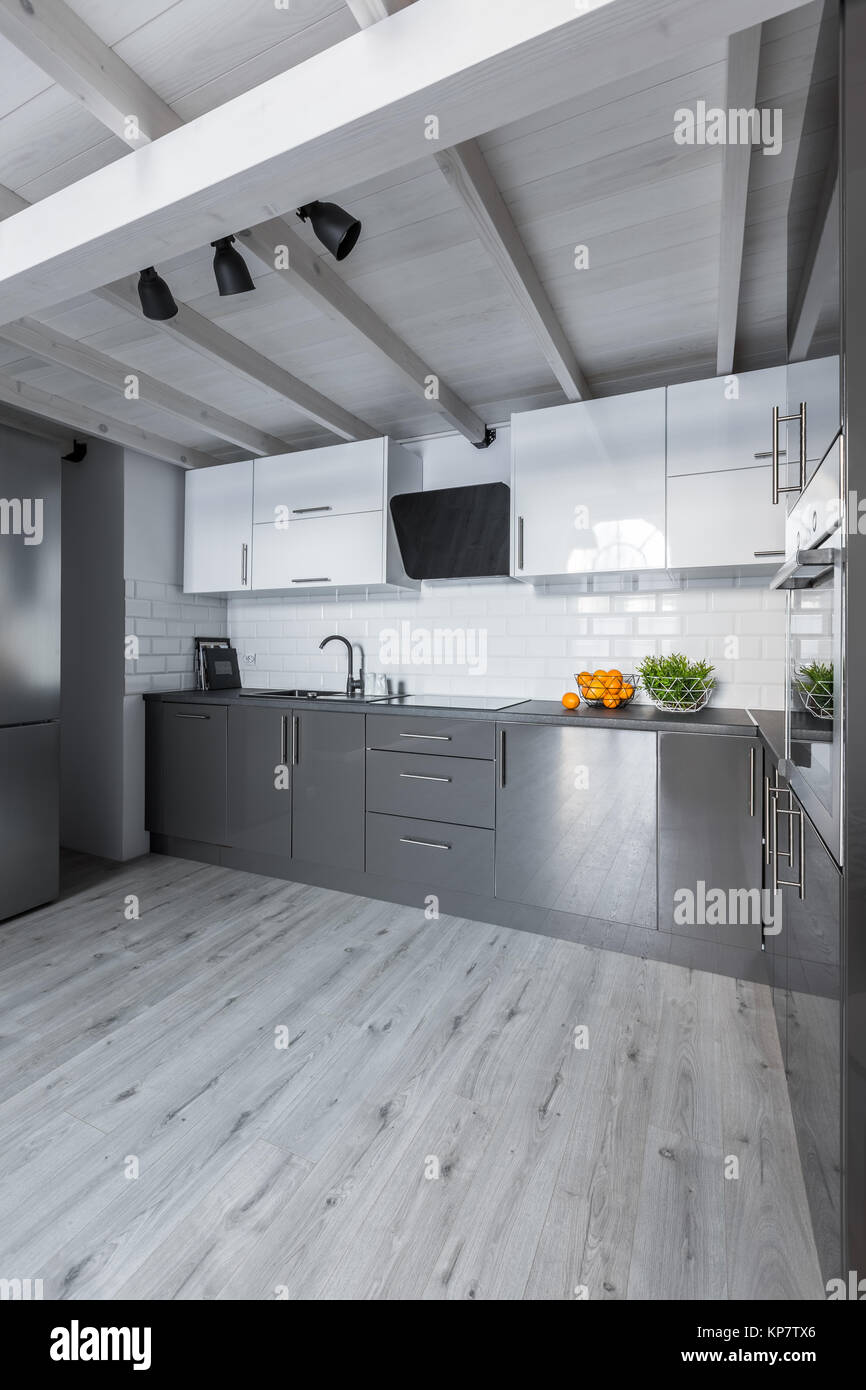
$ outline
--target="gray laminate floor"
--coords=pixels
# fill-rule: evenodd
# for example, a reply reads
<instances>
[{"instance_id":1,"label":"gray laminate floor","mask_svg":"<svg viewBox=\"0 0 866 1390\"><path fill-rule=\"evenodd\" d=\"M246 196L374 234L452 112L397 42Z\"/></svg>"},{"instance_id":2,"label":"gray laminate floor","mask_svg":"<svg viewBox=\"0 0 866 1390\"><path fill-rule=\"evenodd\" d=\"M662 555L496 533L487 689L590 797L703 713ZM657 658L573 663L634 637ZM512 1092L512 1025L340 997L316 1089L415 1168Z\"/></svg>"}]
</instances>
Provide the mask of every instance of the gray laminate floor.
<instances>
[{"instance_id":1,"label":"gray laminate floor","mask_svg":"<svg viewBox=\"0 0 866 1390\"><path fill-rule=\"evenodd\" d=\"M764 988L675 966L462 920L428 921L415 910L154 855L119 868L73 860L63 901L0 927L0 1277L43 1278L45 1298L406 1299L749 1299L823 1298L768 993Z\"/></svg>"}]
</instances>

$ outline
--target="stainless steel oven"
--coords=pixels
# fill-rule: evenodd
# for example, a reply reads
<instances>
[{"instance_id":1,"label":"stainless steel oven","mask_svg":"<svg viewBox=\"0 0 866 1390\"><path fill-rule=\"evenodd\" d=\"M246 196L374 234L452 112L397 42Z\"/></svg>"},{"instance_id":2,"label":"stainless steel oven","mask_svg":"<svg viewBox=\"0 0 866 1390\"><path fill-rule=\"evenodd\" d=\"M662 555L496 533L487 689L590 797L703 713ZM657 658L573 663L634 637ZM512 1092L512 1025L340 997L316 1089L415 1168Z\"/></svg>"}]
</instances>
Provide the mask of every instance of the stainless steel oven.
<instances>
[{"instance_id":1,"label":"stainless steel oven","mask_svg":"<svg viewBox=\"0 0 866 1390\"><path fill-rule=\"evenodd\" d=\"M844 440L839 435L788 516L786 527L786 561L770 585L787 592L786 651L785 766L781 770L838 865L842 864L842 826L843 772L842 743L844 686L843 673L845 528L843 520Z\"/></svg>"}]
</instances>

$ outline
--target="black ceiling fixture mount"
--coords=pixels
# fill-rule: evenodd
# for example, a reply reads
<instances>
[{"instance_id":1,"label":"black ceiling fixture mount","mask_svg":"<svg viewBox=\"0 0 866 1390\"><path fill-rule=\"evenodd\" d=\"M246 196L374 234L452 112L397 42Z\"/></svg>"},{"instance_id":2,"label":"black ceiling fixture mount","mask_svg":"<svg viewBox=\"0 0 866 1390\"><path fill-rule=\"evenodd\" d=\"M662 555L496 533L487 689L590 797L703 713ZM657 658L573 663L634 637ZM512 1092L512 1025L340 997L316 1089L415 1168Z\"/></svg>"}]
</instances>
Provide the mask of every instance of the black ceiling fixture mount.
<instances>
[{"instance_id":1,"label":"black ceiling fixture mount","mask_svg":"<svg viewBox=\"0 0 866 1390\"><path fill-rule=\"evenodd\" d=\"M297 209L297 215L303 221L310 220L314 233L319 240L334 256L337 261L345 259L352 251L358 240L362 226L359 220L335 203L315 200Z\"/></svg>"},{"instance_id":2,"label":"black ceiling fixture mount","mask_svg":"<svg viewBox=\"0 0 866 1390\"><path fill-rule=\"evenodd\" d=\"M165 321L175 316L178 312L178 307L167 284L158 274L154 267L150 266L141 271L138 286L138 292L144 316L152 320Z\"/></svg>"},{"instance_id":3,"label":"black ceiling fixture mount","mask_svg":"<svg viewBox=\"0 0 866 1390\"><path fill-rule=\"evenodd\" d=\"M87 443L73 437L73 446L70 452L66 455L61 456L63 461L75 463L83 461L87 454Z\"/></svg>"},{"instance_id":4,"label":"black ceiling fixture mount","mask_svg":"<svg viewBox=\"0 0 866 1390\"><path fill-rule=\"evenodd\" d=\"M235 238L230 235L210 243L215 249L213 268L219 294L225 296L248 292L255 289L255 285L245 260L233 245Z\"/></svg>"}]
</instances>

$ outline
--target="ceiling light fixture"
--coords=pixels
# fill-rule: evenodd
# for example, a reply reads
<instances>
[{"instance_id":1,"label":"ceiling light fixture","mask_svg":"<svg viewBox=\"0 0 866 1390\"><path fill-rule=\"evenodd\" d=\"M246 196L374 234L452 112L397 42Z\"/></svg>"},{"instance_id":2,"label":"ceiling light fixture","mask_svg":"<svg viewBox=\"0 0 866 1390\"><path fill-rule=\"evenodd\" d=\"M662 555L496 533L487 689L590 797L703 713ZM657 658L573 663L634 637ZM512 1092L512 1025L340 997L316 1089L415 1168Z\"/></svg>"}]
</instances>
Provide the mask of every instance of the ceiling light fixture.
<instances>
[{"instance_id":1,"label":"ceiling light fixture","mask_svg":"<svg viewBox=\"0 0 866 1390\"><path fill-rule=\"evenodd\" d=\"M255 285L245 260L233 245L235 237L227 236L210 243L215 249L213 264L215 278L220 296L226 296L253 291Z\"/></svg>"},{"instance_id":2,"label":"ceiling light fixture","mask_svg":"<svg viewBox=\"0 0 866 1390\"><path fill-rule=\"evenodd\" d=\"M158 274L154 267L150 266L141 271L138 286L138 292L144 316L152 320L163 321L174 317L178 312L178 307L167 284Z\"/></svg>"},{"instance_id":3,"label":"ceiling light fixture","mask_svg":"<svg viewBox=\"0 0 866 1390\"><path fill-rule=\"evenodd\" d=\"M316 200L299 208L296 213L303 221L310 220L314 233L319 240L334 256L337 261L345 259L351 252L356 244L361 231L361 222L335 203Z\"/></svg>"}]
</instances>

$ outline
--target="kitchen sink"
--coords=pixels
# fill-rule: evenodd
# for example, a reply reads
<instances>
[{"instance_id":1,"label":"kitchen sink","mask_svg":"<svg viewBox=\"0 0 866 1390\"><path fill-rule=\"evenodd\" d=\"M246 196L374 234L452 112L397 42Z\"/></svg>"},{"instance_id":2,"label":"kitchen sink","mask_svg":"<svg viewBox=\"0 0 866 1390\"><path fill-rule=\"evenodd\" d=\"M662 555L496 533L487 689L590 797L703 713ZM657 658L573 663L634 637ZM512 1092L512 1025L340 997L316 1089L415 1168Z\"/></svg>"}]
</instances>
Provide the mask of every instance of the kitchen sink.
<instances>
[{"instance_id":1,"label":"kitchen sink","mask_svg":"<svg viewBox=\"0 0 866 1390\"><path fill-rule=\"evenodd\" d=\"M288 689L282 690L265 689L261 690L243 690L240 697L251 698L307 699L312 700L325 698L330 699L349 699L347 695L342 692L311 689Z\"/></svg>"}]
</instances>

